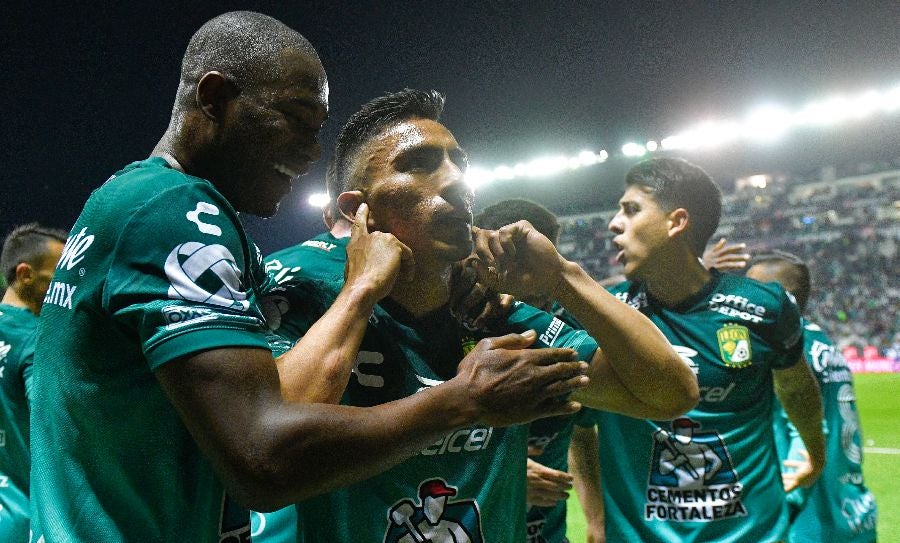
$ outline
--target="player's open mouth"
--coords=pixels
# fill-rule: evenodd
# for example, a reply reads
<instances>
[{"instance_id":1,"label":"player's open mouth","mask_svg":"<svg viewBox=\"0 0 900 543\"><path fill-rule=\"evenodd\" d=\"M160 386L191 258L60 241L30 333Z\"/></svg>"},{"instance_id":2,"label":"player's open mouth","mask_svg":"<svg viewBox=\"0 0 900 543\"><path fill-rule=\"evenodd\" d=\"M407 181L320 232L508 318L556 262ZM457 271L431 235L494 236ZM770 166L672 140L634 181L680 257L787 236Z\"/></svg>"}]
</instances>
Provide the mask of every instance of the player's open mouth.
<instances>
[{"instance_id":1,"label":"player's open mouth","mask_svg":"<svg viewBox=\"0 0 900 543\"><path fill-rule=\"evenodd\" d=\"M624 266L626 262L626 257L625 252L621 245L613 240L613 245L619 250L615 257L615 262Z\"/></svg>"}]
</instances>

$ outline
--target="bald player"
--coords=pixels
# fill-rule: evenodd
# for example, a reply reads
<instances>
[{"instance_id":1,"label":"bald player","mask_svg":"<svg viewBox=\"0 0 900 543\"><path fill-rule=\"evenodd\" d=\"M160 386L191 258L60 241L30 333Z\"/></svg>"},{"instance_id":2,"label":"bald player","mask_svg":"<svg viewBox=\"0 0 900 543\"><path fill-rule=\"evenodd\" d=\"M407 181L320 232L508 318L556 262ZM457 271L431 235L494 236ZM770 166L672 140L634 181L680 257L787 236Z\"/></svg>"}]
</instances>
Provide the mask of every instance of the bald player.
<instances>
[{"instance_id":1,"label":"bald player","mask_svg":"<svg viewBox=\"0 0 900 543\"><path fill-rule=\"evenodd\" d=\"M297 177L321 154L317 136L328 112L328 81L315 50L300 34L269 16L237 11L214 18L201 27L188 43L169 126L149 158L125 166L92 193L68 238L41 315L35 358L32 422L32 521L35 541L58 542L184 541L222 543L249 539L249 514L244 506L266 511L374 475L409 457L449 431L476 423L502 426L564 411L568 406L540 401L547 386L570 392L584 380L571 351L560 349L535 355L532 351L498 349L525 347L531 340L516 334L485 340L463 361L456 376L420 394L371 408L311 405L305 386L321 376L322 361L354 359L370 313L408 264L403 245L387 233L365 236L351 248L346 283L332 306L299 344L274 362L265 337L266 324L256 301L264 280L261 256L239 222L238 211L270 217Z\"/></svg>"}]
</instances>

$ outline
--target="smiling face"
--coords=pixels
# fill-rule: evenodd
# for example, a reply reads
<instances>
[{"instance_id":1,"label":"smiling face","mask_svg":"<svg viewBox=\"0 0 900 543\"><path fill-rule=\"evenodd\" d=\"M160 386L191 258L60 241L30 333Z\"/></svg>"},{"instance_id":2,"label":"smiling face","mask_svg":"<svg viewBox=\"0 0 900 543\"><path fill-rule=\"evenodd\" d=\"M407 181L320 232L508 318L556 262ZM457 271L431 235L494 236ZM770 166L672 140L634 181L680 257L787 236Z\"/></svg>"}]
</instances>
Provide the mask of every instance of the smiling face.
<instances>
[{"instance_id":1,"label":"smiling face","mask_svg":"<svg viewBox=\"0 0 900 543\"><path fill-rule=\"evenodd\" d=\"M418 263L433 259L446 263L452 263L469 255L473 248L471 235L473 192L462 182L467 163L466 155L450 132L441 124L432 120L415 118L389 126L358 151L354 164L354 177L362 180L360 184L370 209L370 228L391 233L411 249Z\"/></svg>"},{"instance_id":2,"label":"smiling face","mask_svg":"<svg viewBox=\"0 0 900 543\"><path fill-rule=\"evenodd\" d=\"M290 192L292 181L307 171L311 163L319 159L321 151L317 136L328 114L328 83L319 59L287 48L280 56L282 67L279 78L248 89L243 89L229 105L228 115L223 119L216 145L220 165L217 175L228 198L237 210L265 217L273 215L277 210L279 202Z\"/></svg>"},{"instance_id":3,"label":"smiling face","mask_svg":"<svg viewBox=\"0 0 900 543\"><path fill-rule=\"evenodd\" d=\"M660 251L669 241L669 215L653 198L651 193L645 188L639 185L630 185L619 201L619 210L609 223L609 230L615 234L613 241L619 250L616 257L617 261L624 266L624 275L630 280L638 280L646 278L647 271L652 269L662 256Z\"/></svg>"}]
</instances>

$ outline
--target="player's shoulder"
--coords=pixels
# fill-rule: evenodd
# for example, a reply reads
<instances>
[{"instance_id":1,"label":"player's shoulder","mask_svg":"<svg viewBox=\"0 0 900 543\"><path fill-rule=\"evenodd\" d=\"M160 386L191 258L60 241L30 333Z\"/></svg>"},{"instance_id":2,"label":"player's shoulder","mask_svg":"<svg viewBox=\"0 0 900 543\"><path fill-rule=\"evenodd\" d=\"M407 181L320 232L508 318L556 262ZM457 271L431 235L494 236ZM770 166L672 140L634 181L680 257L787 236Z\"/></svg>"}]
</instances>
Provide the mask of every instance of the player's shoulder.
<instances>
[{"instance_id":1,"label":"player's shoulder","mask_svg":"<svg viewBox=\"0 0 900 543\"><path fill-rule=\"evenodd\" d=\"M9 338L26 338L30 336L35 332L38 322L38 318L26 309L6 304L0 304L0 338L4 337Z\"/></svg>"},{"instance_id":2,"label":"player's shoulder","mask_svg":"<svg viewBox=\"0 0 900 543\"><path fill-rule=\"evenodd\" d=\"M171 218L173 211L180 206L192 207L185 212L194 211L198 216L202 214L208 217L219 215L236 216L230 205L221 193L207 180L187 174L171 167L160 157L151 157L144 160L131 163L111 176L104 184L93 192L86 206L86 211L93 208L114 209L122 216L130 216L130 212L140 209L151 209L158 210L160 216Z\"/></svg>"},{"instance_id":3,"label":"player's shoulder","mask_svg":"<svg viewBox=\"0 0 900 543\"><path fill-rule=\"evenodd\" d=\"M787 301L794 302L790 294L777 282L764 283L747 277L725 273L718 273L718 283L711 296L710 303L730 303L744 307L750 306L754 308L765 308L767 312L780 312Z\"/></svg>"},{"instance_id":4,"label":"player's shoulder","mask_svg":"<svg viewBox=\"0 0 900 543\"><path fill-rule=\"evenodd\" d=\"M607 287L607 291L621 301L639 309L648 305L646 292L641 282L627 280L620 283Z\"/></svg>"},{"instance_id":5,"label":"player's shoulder","mask_svg":"<svg viewBox=\"0 0 900 543\"><path fill-rule=\"evenodd\" d=\"M803 318L802 322L805 340L809 340L813 339L830 346L833 345L833 342L824 329L818 324Z\"/></svg>"}]
</instances>

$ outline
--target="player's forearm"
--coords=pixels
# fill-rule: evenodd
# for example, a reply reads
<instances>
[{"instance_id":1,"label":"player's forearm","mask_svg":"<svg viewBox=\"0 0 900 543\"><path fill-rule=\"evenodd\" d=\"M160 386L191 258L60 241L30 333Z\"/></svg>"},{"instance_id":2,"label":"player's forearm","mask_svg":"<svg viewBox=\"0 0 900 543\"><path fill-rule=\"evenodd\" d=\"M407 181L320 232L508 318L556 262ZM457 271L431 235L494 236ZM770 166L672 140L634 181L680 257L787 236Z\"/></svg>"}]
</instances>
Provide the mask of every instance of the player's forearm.
<instances>
[{"instance_id":1,"label":"player's forearm","mask_svg":"<svg viewBox=\"0 0 900 543\"><path fill-rule=\"evenodd\" d=\"M699 399L699 392L696 378L690 369L677 355L669 342L652 322L639 312L618 300L601 287L577 264L566 262L563 266L560 283L555 294L556 299L583 324L588 332L600 343L605 357L628 391L642 402L669 415L664 418L673 418L693 408Z\"/></svg>"},{"instance_id":2,"label":"player's forearm","mask_svg":"<svg viewBox=\"0 0 900 543\"><path fill-rule=\"evenodd\" d=\"M283 399L290 402L323 403L338 403L346 387L367 326L367 322L377 300L363 287L348 285L342 291L329 309L288 352L278 358L277 365Z\"/></svg>"},{"instance_id":3,"label":"player's forearm","mask_svg":"<svg viewBox=\"0 0 900 543\"><path fill-rule=\"evenodd\" d=\"M261 453L271 461L265 479L254 478L253 494L247 498L255 509L264 511L300 501L374 476L418 453L451 431L475 423L478 415L460 381L451 380L406 398L370 408L364 408L316 404L299 406L285 404L281 416L269 416L264 433L277 439Z\"/></svg>"},{"instance_id":4,"label":"player's forearm","mask_svg":"<svg viewBox=\"0 0 900 543\"><path fill-rule=\"evenodd\" d=\"M584 428L576 426L569 451L569 460L570 472L574 478L573 484L589 525L602 528L605 521L605 513L600 470L598 439L596 427Z\"/></svg>"},{"instance_id":5,"label":"player's forearm","mask_svg":"<svg viewBox=\"0 0 900 543\"><path fill-rule=\"evenodd\" d=\"M791 423L795 426L812 461L819 468L824 465L825 457L825 442L822 429L823 409L821 393L816 379L808 365L802 360L790 369L774 371L775 391L785 410Z\"/></svg>"}]
</instances>

